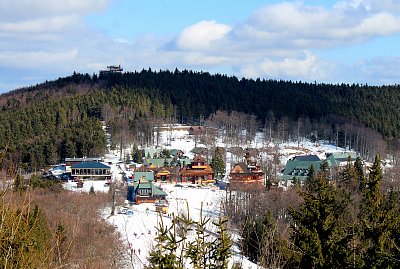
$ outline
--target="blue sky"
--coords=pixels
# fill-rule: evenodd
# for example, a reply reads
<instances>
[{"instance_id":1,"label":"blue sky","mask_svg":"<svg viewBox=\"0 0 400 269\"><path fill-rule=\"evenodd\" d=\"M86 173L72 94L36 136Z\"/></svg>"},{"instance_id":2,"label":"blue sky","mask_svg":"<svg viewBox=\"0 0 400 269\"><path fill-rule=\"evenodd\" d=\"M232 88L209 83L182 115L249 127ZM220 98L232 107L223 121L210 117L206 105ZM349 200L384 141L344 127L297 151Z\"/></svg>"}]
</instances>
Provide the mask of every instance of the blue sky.
<instances>
[{"instance_id":1,"label":"blue sky","mask_svg":"<svg viewBox=\"0 0 400 269\"><path fill-rule=\"evenodd\" d=\"M331 83L367 83L371 85L399 84L400 64L400 0L287 1L271 1L251 0L247 1L209 0L197 1L167 0L65 0L61 1L47 0L0 0L0 92L31 85L71 74L72 72L95 73L111 64L121 64L126 71L140 70L150 68L157 70L192 69L249 78L281 79Z\"/></svg>"}]
</instances>

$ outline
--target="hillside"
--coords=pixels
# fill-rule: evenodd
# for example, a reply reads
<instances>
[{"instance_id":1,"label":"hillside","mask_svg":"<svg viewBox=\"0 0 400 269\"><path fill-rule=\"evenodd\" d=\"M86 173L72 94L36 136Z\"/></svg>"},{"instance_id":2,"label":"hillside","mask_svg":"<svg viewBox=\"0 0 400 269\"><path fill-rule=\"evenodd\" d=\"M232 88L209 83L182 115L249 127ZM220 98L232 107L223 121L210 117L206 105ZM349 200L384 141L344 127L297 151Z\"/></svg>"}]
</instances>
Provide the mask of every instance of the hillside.
<instances>
[{"instance_id":1,"label":"hillside","mask_svg":"<svg viewBox=\"0 0 400 269\"><path fill-rule=\"evenodd\" d=\"M17 90L0 96L0 123L3 128L0 131L0 148L8 147L15 162L38 169L47 164L51 164L66 156L89 156L101 153L105 146L100 120L110 121L113 134L121 133L122 126L129 127L125 131L139 143L148 143L152 138L149 130L167 118L181 122L197 122L202 116L206 118L217 111L236 111L251 115L256 115L260 122L283 119L294 121L303 118L314 123L321 121L328 125L332 125L331 133L338 132L337 124L348 123L352 125L368 127L379 132L387 141L400 138L399 105L400 97L399 86L372 87L365 85L345 85L315 84L286 81L240 79L224 75L187 71L160 71L144 70L139 72L93 75L75 73L71 76L48 82L32 87Z\"/></svg>"}]
</instances>

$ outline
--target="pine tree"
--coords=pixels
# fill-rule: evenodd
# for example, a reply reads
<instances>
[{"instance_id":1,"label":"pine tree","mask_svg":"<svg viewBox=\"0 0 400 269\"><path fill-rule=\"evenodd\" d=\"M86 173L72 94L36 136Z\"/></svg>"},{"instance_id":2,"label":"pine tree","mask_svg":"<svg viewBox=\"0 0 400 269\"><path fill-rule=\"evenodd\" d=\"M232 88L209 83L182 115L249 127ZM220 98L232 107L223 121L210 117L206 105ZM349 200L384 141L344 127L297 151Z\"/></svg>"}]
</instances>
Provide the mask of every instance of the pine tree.
<instances>
[{"instance_id":1,"label":"pine tree","mask_svg":"<svg viewBox=\"0 0 400 269\"><path fill-rule=\"evenodd\" d=\"M95 195L93 194L95 194L95 190L93 185L92 185L89 190L89 194Z\"/></svg>"},{"instance_id":2,"label":"pine tree","mask_svg":"<svg viewBox=\"0 0 400 269\"><path fill-rule=\"evenodd\" d=\"M316 176L310 178L311 183L308 188L300 193L304 200L297 211L291 207L289 210L291 217L293 218L291 238L295 247L294 251L298 254L293 257L293 266L297 265L301 268L343 268L347 267L350 261L349 253L347 249L351 238L344 222L344 219L349 201L347 195L343 192L339 191L336 187L330 184L329 179L324 177L324 173L321 173Z\"/></svg>"},{"instance_id":3,"label":"pine tree","mask_svg":"<svg viewBox=\"0 0 400 269\"><path fill-rule=\"evenodd\" d=\"M306 190L307 190L311 191L313 188L314 182L316 175L316 173L313 165L311 165L308 171L307 177L304 184Z\"/></svg>"},{"instance_id":4,"label":"pine tree","mask_svg":"<svg viewBox=\"0 0 400 269\"><path fill-rule=\"evenodd\" d=\"M192 268L198 268L227 269L229 259L231 256L231 249L232 243L230 237L227 232L227 220L220 215L218 222L211 223L217 228L216 232L217 236L213 237L208 231L208 225L211 219L207 217L203 217L203 210L201 205L199 221L193 221L190 217L189 211L185 214L178 216L173 216L173 223L169 226L165 226L161 217L157 227L158 235L156 239L157 243L154 249L150 252L150 256L149 260L150 264L149 268L159 269L164 268L186 268L189 263ZM195 237L192 239L188 237L189 230L195 233Z\"/></svg>"},{"instance_id":5,"label":"pine tree","mask_svg":"<svg viewBox=\"0 0 400 269\"><path fill-rule=\"evenodd\" d=\"M298 178L294 176L292 179L292 182L291 182L294 188L300 189L301 187L301 182L299 178L298 180Z\"/></svg>"},{"instance_id":6,"label":"pine tree","mask_svg":"<svg viewBox=\"0 0 400 269\"><path fill-rule=\"evenodd\" d=\"M214 155L211 161L211 165L215 174L215 176L217 180L221 180L225 175L225 164L222 156L221 149L218 147L216 147Z\"/></svg>"},{"instance_id":7,"label":"pine tree","mask_svg":"<svg viewBox=\"0 0 400 269\"><path fill-rule=\"evenodd\" d=\"M393 253L398 252L399 249L394 240L398 237L399 213L398 206L394 202L392 194L386 197L380 193L380 185L383 179L380 156L377 155L371 168L365 187L362 193L362 202L359 216L360 222L360 236L362 247L361 251L362 259L369 268L395 268L400 265L400 261L393 258Z\"/></svg>"}]
</instances>

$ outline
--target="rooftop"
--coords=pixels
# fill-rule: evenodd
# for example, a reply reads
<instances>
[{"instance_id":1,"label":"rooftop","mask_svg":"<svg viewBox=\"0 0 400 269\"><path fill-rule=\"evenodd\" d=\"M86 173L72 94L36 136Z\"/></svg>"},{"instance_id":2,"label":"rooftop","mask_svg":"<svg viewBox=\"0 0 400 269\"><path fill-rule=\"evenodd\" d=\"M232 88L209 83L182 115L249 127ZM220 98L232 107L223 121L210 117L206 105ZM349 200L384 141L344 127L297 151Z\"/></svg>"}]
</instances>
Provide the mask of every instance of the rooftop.
<instances>
[{"instance_id":1,"label":"rooftop","mask_svg":"<svg viewBox=\"0 0 400 269\"><path fill-rule=\"evenodd\" d=\"M111 167L104 164L100 162L81 162L83 163L78 163L71 166L72 169L110 169Z\"/></svg>"}]
</instances>

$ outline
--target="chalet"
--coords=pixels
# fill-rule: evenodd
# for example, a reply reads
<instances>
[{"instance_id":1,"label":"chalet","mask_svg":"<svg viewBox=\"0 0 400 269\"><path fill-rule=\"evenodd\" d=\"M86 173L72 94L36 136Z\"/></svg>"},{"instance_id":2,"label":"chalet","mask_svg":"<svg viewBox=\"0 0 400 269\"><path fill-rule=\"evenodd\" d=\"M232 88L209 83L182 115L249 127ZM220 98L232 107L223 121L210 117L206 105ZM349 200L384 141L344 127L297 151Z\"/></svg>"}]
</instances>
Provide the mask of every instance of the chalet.
<instances>
[{"instance_id":1,"label":"chalet","mask_svg":"<svg viewBox=\"0 0 400 269\"><path fill-rule=\"evenodd\" d=\"M306 180L309 173L309 170L312 165L314 169L317 173L320 169L320 168L322 161L317 155L303 155L301 156L296 156L291 159L287 161L286 165L282 173L281 179L284 180L291 180L294 178L301 180Z\"/></svg>"},{"instance_id":2,"label":"chalet","mask_svg":"<svg viewBox=\"0 0 400 269\"><path fill-rule=\"evenodd\" d=\"M71 175L72 177L76 177L82 180L86 179L103 180L107 180L111 179L111 167L104 164L100 162L84 162L80 163L74 164L71 167Z\"/></svg>"},{"instance_id":3,"label":"chalet","mask_svg":"<svg viewBox=\"0 0 400 269\"><path fill-rule=\"evenodd\" d=\"M184 167L191 164L191 160L186 156L184 156L178 160L178 166L183 167Z\"/></svg>"},{"instance_id":4,"label":"chalet","mask_svg":"<svg viewBox=\"0 0 400 269\"><path fill-rule=\"evenodd\" d=\"M177 168L175 167L162 167L160 168L155 170L155 181L158 182L170 182L174 181L177 173Z\"/></svg>"},{"instance_id":5,"label":"chalet","mask_svg":"<svg viewBox=\"0 0 400 269\"><path fill-rule=\"evenodd\" d=\"M257 160L259 157L260 153L258 149L254 148L246 148L245 151L245 158L248 164L251 160L253 162Z\"/></svg>"},{"instance_id":6,"label":"chalet","mask_svg":"<svg viewBox=\"0 0 400 269\"><path fill-rule=\"evenodd\" d=\"M215 183L214 177L214 173L210 165L206 162L205 158L199 155L197 155L192 161L190 165L186 165L179 173L180 177L179 177L181 182L190 182L196 184L200 184Z\"/></svg>"},{"instance_id":7,"label":"chalet","mask_svg":"<svg viewBox=\"0 0 400 269\"><path fill-rule=\"evenodd\" d=\"M245 162L240 162L236 164L235 165L231 171L229 176L230 180L230 183L263 183L265 174L260 168L260 167L256 162L252 162L248 164Z\"/></svg>"},{"instance_id":8,"label":"chalet","mask_svg":"<svg viewBox=\"0 0 400 269\"><path fill-rule=\"evenodd\" d=\"M133 180L134 182L138 182L139 180L139 179L143 178L147 181L149 182L153 182L154 180L154 172L150 169L143 165L142 166L136 169L135 170L132 174Z\"/></svg>"},{"instance_id":9,"label":"chalet","mask_svg":"<svg viewBox=\"0 0 400 269\"><path fill-rule=\"evenodd\" d=\"M135 204L148 203L153 203L153 204L160 201L164 201L167 195L164 191L154 185L152 181L148 181L143 175L138 181L132 185L128 186L127 198L128 200L137 203Z\"/></svg>"},{"instance_id":10,"label":"chalet","mask_svg":"<svg viewBox=\"0 0 400 269\"><path fill-rule=\"evenodd\" d=\"M314 155L305 155L303 156L297 156L287 161L287 163L283 171L283 176L282 174L281 179L286 181L295 178L301 181L306 180L309 173L309 169L312 165L315 171L316 172L320 171L320 168L322 161L318 156ZM344 168L347 165L348 161L353 162L356 160L357 156L355 153L345 152L336 152L332 153L326 153L326 160L331 172L337 172Z\"/></svg>"}]
</instances>

